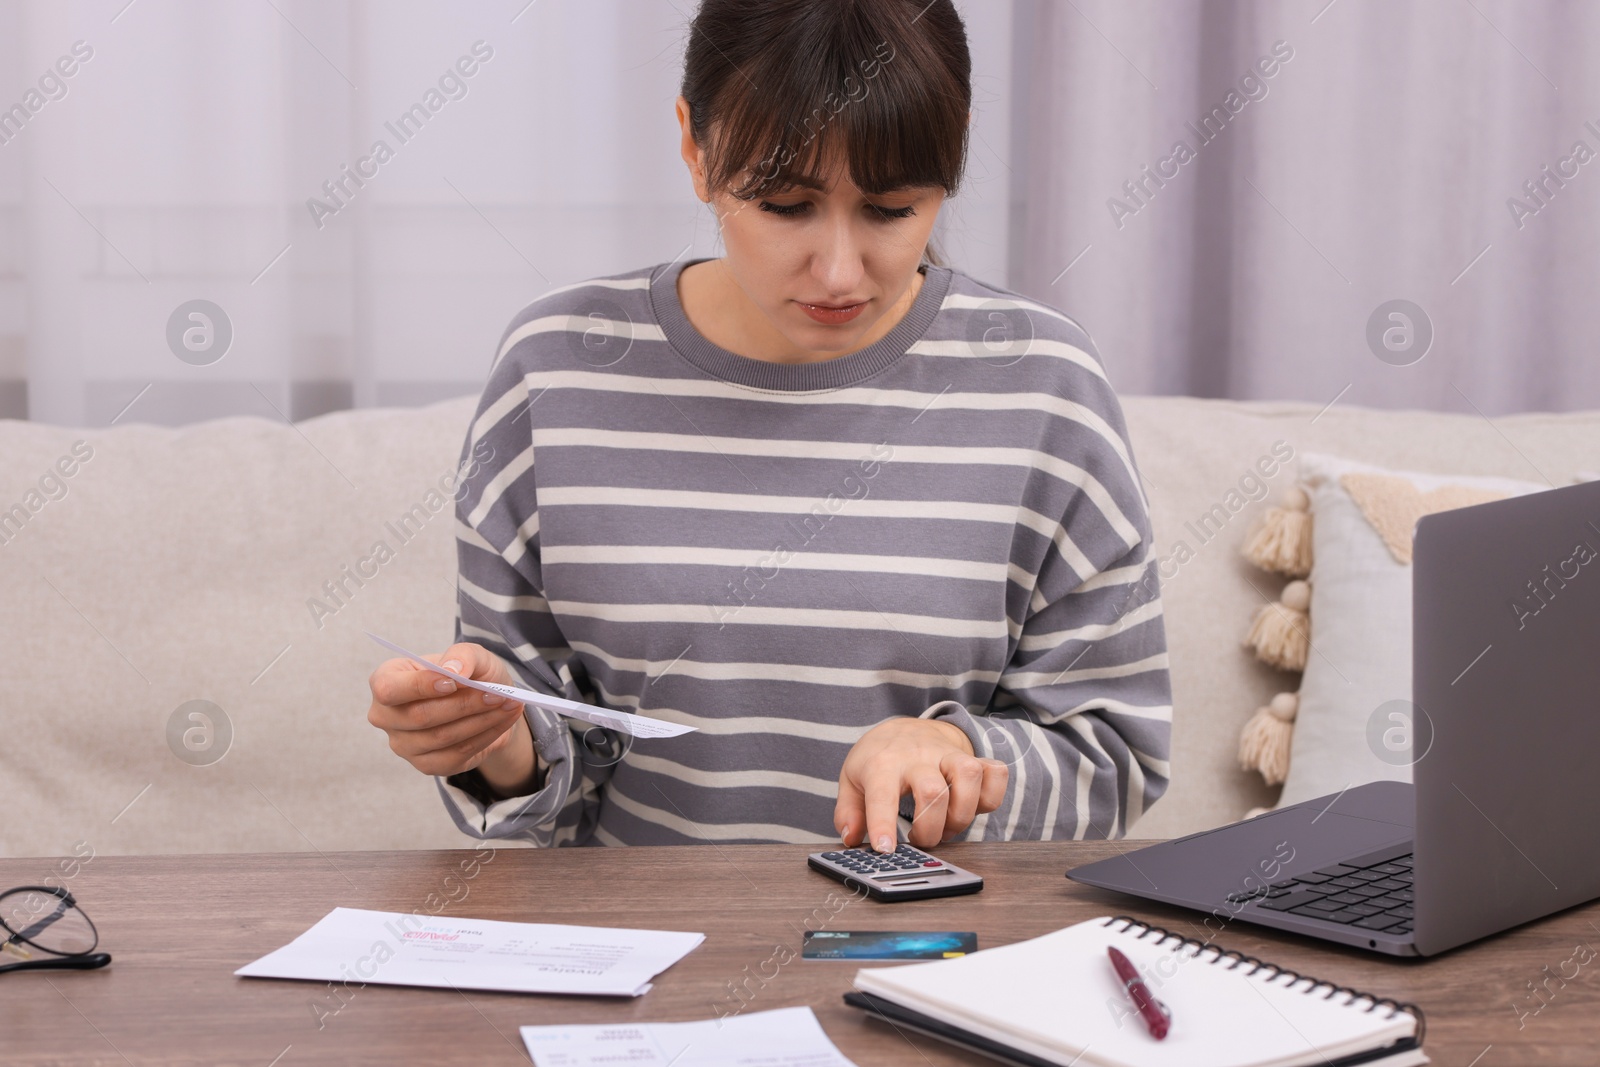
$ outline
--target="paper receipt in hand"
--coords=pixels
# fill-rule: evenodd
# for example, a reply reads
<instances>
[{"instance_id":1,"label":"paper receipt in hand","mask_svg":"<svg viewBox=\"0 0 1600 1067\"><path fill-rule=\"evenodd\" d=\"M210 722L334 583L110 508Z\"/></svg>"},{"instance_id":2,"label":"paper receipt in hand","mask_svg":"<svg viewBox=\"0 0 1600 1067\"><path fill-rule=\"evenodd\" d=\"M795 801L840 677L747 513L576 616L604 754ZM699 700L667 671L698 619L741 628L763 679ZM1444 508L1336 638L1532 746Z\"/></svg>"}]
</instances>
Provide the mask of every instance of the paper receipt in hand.
<instances>
[{"instance_id":1,"label":"paper receipt in hand","mask_svg":"<svg viewBox=\"0 0 1600 1067\"><path fill-rule=\"evenodd\" d=\"M697 728L599 707L517 687L471 679L433 663L368 631L362 631L379 645L430 670L455 680L458 684L512 698L519 701L611 730L643 738L670 737L692 732Z\"/></svg>"}]
</instances>

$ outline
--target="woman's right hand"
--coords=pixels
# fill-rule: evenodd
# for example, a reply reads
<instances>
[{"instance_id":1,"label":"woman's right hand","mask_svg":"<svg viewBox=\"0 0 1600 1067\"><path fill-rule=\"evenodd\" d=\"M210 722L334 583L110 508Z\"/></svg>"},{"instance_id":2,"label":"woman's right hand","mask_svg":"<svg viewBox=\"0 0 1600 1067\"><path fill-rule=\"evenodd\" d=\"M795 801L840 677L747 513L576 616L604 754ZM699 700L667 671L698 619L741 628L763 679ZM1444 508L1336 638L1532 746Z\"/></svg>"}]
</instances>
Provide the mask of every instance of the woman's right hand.
<instances>
[{"instance_id":1,"label":"woman's right hand","mask_svg":"<svg viewBox=\"0 0 1600 1067\"><path fill-rule=\"evenodd\" d=\"M500 796L516 796L531 791L536 775L535 749L518 700L465 686L402 657L381 663L368 680L373 697L368 722L387 733L391 750L427 775L450 776L477 768ZM424 657L468 678L506 685L518 684L507 665L490 651L474 643L459 643L440 654Z\"/></svg>"}]
</instances>

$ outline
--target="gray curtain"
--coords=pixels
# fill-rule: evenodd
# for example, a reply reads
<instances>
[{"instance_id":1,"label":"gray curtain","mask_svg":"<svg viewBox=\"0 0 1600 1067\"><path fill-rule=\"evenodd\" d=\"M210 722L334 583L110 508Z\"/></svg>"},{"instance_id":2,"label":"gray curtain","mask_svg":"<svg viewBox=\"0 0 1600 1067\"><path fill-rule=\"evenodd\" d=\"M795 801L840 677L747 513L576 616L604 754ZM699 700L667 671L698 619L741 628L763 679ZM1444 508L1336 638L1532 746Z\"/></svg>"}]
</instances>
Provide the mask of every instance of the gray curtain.
<instances>
[{"instance_id":1,"label":"gray curtain","mask_svg":"<svg viewBox=\"0 0 1600 1067\"><path fill-rule=\"evenodd\" d=\"M1092 332L1119 390L1480 412L1600 408L1600 365L1595 342L1596 266L1600 232L1600 5L1520 0L1314 0L1184 3L1117 0L1018 0L1015 5L1010 274L1015 289L1066 308ZM1384 309L1369 344L1369 319L1394 299L1422 309ZM1173 158L1180 140L1195 153L1186 163Z\"/></svg>"}]
</instances>

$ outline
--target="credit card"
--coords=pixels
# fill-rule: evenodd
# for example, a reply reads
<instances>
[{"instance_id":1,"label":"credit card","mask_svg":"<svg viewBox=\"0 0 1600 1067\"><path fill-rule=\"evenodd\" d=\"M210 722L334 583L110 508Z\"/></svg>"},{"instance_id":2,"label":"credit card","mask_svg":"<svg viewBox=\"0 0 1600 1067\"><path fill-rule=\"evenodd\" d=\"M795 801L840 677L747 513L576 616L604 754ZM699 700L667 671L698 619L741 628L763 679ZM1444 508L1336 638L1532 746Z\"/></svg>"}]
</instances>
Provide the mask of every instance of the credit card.
<instances>
[{"instance_id":1,"label":"credit card","mask_svg":"<svg viewBox=\"0 0 1600 1067\"><path fill-rule=\"evenodd\" d=\"M801 958L825 960L895 959L902 960L933 960L958 957L977 950L977 940L975 932L821 931L805 931Z\"/></svg>"}]
</instances>

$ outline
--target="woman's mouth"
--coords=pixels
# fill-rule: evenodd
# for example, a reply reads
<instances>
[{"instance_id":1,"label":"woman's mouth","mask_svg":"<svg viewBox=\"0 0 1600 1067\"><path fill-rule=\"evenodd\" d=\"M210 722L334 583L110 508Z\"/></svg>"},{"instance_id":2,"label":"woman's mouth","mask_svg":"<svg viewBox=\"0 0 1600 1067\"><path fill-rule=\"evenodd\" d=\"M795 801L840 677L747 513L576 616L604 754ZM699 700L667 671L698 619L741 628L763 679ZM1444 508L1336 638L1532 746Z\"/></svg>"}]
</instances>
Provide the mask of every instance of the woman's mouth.
<instances>
[{"instance_id":1,"label":"woman's mouth","mask_svg":"<svg viewBox=\"0 0 1600 1067\"><path fill-rule=\"evenodd\" d=\"M866 305L866 301L843 305L814 304L796 301L803 311L815 321L819 323L833 325L847 323L859 315Z\"/></svg>"}]
</instances>

